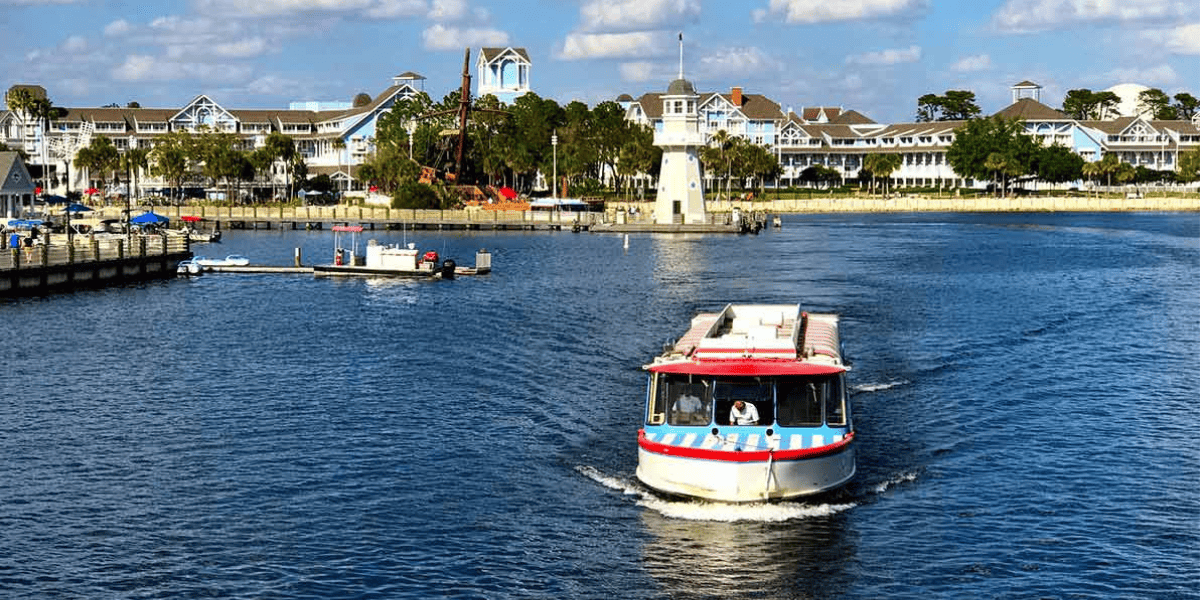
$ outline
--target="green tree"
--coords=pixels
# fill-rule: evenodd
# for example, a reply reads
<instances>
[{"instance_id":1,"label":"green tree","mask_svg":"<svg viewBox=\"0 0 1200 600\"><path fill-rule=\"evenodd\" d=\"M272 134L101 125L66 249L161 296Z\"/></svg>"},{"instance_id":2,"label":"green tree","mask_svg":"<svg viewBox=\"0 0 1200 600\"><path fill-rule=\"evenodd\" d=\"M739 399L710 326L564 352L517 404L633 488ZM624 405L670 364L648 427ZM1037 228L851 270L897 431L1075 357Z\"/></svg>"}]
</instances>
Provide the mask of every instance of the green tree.
<instances>
[{"instance_id":1,"label":"green tree","mask_svg":"<svg viewBox=\"0 0 1200 600\"><path fill-rule=\"evenodd\" d=\"M1083 88L1068 91L1063 100L1062 111L1072 118L1079 120L1098 120L1106 118L1120 103L1120 98L1112 91L1096 92Z\"/></svg>"},{"instance_id":2,"label":"green tree","mask_svg":"<svg viewBox=\"0 0 1200 600\"><path fill-rule=\"evenodd\" d=\"M1082 157L1065 146L1056 144L1049 146L1040 146L1034 159L1034 172L1040 180L1051 183L1065 183L1079 180L1083 174L1084 161Z\"/></svg>"},{"instance_id":3,"label":"green tree","mask_svg":"<svg viewBox=\"0 0 1200 600\"><path fill-rule=\"evenodd\" d=\"M1159 88L1152 88L1139 93L1137 102L1139 111L1147 113L1152 119L1159 120L1173 120L1178 118L1178 109L1171 104L1171 98Z\"/></svg>"},{"instance_id":4,"label":"green tree","mask_svg":"<svg viewBox=\"0 0 1200 600\"><path fill-rule=\"evenodd\" d=\"M653 144L653 129L645 125L631 123L628 137L621 149L617 165L618 172L628 181L640 174L645 174L653 178L657 176L661 163L662 149ZM632 194L632 185L625 188Z\"/></svg>"},{"instance_id":5,"label":"green tree","mask_svg":"<svg viewBox=\"0 0 1200 600\"><path fill-rule=\"evenodd\" d=\"M297 155L294 142L290 137L278 132L271 132L265 140L263 147L267 149L274 162L282 164L285 170L287 183L287 196L289 200L293 197L292 188L293 178L295 174L295 163L294 159Z\"/></svg>"},{"instance_id":6,"label":"green tree","mask_svg":"<svg viewBox=\"0 0 1200 600\"><path fill-rule=\"evenodd\" d=\"M190 137L188 133L172 132L161 138L151 151L148 160L151 174L171 183L174 190L180 194L175 196L177 201L181 199L183 182L189 173L191 165L186 148Z\"/></svg>"},{"instance_id":7,"label":"green tree","mask_svg":"<svg viewBox=\"0 0 1200 600\"><path fill-rule=\"evenodd\" d=\"M963 120L974 118L982 112L976 101L975 93L967 90L947 90L944 95L926 94L918 98L918 109L916 117L919 122Z\"/></svg>"},{"instance_id":8,"label":"green tree","mask_svg":"<svg viewBox=\"0 0 1200 600\"><path fill-rule=\"evenodd\" d=\"M1185 182L1191 182L1200 180L1200 148L1178 155L1177 176L1180 181Z\"/></svg>"},{"instance_id":9,"label":"green tree","mask_svg":"<svg viewBox=\"0 0 1200 600\"><path fill-rule=\"evenodd\" d=\"M892 174L901 167L903 158L901 154L889 153L886 154L880 153L869 154L864 157L862 170L872 179L872 188L877 190L877 179L882 178L884 182L884 196L886 197L888 193L888 186Z\"/></svg>"},{"instance_id":10,"label":"green tree","mask_svg":"<svg viewBox=\"0 0 1200 600\"><path fill-rule=\"evenodd\" d=\"M1182 91L1174 96L1175 102L1175 108L1180 119L1191 120L1200 110L1200 100L1190 94Z\"/></svg>"},{"instance_id":11,"label":"green tree","mask_svg":"<svg viewBox=\"0 0 1200 600\"><path fill-rule=\"evenodd\" d=\"M98 182L103 198L107 198L107 188L111 175L119 169L121 161L119 151L107 136L97 136L92 138L89 145L78 150L75 157L76 165L87 170L89 181Z\"/></svg>"},{"instance_id":12,"label":"green tree","mask_svg":"<svg viewBox=\"0 0 1200 600\"><path fill-rule=\"evenodd\" d=\"M362 107L371 104L373 100L371 95L364 92L360 92L354 96L352 103L353 107L356 108Z\"/></svg>"},{"instance_id":13,"label":"green tree","mask_svg":"<svg viewBox=\"0 0 1200 600\"><path fill-rule=\"evenodd\" d=\"M128 193L131 198L136 198L140 196L137 183L140 177L140 173L148 167L148 159L150 151L148 148L135 147L127 150L121 157L121 161L122 169L126 172L127 176Z\"/></svg>"},{"instance_id":14,"label":"green tree","mask_svg":"<svg viewBox=\"0 0 1200 600\"><path fill-rule=\"evenodd\" d=\"M1094 162L1088 162L1083 165L1081 169L1081 174L1090 182L1104 174L1104 168L1098 160ZM1089 186L1089 197L1090 195L1091 186Z\"/></svg>"},{"instance_id":15,"label":"green tree","mask_svg":"<svg viewBox=\"0 0 1200 600\"><path fill-rule=\"evenodd\" d=\"M392 207L407 209L434 209L441 208L442 202L436 190L431 186L414 181L409 181L398 187L392 195Z\"/></svg>"},{"instance_id":16,"label":"green tree","mask_svg":"<svg viewBox=\"0 0 1200 600\"><path fill-rule=\"evenodd\" d=\"M980 180L995 180L999 183L1001 177L1007 178L1033 172L1033 163L1039 147L1036 141L1024 132L1024 126L1018 121L996 116L972 119L955 129L955 137L946 154L946 160L959 176Z\"/></svg>"}]
</instances>

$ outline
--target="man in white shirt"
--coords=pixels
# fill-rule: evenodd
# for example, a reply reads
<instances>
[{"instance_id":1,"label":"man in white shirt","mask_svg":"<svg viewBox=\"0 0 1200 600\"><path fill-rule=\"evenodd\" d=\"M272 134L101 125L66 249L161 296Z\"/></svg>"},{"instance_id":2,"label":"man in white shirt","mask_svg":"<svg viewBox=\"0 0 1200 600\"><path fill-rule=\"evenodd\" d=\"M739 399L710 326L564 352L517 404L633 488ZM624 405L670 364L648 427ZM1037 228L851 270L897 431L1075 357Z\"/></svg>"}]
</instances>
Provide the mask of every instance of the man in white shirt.
<instances>
[{"instance_id":1,"label":"man in white shirt","mask_svg":"<svg viewBox=\"0 0 1200 600\"><path fill-rule=\"evenodd\" d=\"M747 403L741 400L737 400L731 410L729 419L730 425L753 425L758 423L759 415L755 405Z\"/></svg>"}]
</instances>

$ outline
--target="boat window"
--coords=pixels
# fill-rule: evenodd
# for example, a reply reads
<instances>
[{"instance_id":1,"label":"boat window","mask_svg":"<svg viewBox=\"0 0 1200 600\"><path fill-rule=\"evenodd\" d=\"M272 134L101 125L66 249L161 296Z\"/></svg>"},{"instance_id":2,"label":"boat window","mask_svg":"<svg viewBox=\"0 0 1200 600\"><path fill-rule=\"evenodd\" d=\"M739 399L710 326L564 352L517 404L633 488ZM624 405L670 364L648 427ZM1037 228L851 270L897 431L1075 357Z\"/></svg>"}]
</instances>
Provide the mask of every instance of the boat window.
<instances>
[{"instance_id":1,"label":"boat window","mask_svg":"<svg viewBox=\"0 0 1200 600\"><path fill-rule=\"evenodd\" d=\"M727 424L729 416L735 402L741 400L754 405L759 415L758 423L763 425L773 423L775 418L773 387L770 381L759 378L745 378L741 379L717 380L714 385L713 396L718 423Z\"/></svg>"},{"instance_id":2,"label":"boat window","mask_svg":"<svg viewBox=\"0 0 1200 600\"><path fill-rule=\"evenodd\" d=\"M819 426L823 423L822 406L822 398L823 392L818 389L817 383L808 378L783 378L778 383L778 395L779 399L778 418L780 426Z\"/></svg>"},{"instance_id":3,"label":"boat window","mask_svg":"<svg viewBox=\"0 0 1200 600\"><path fill-rule=\"evenodd\" d=\"M810 377L789 377L781 378L778 383L778 396L779 400L778 421L780 426L818 426L823 423L833 426L845 426L846 420L844 390L841 375Z\"/></svg>"},{"instance_id":4,"label":"boat window","mask_svg":"<svg viewBox=\"0 0 1200 600\"><path fill-rule=\"evenodd\" d=\"M682 375L660 375L656 377L653 401L648 414L648 423L652 425L660 425L665 422L677 426L708 426L712 419L712 405L711 386L708 380Z\"/></svg>"},{"instance_id":5,"label":"boat window","mask_svg":"<svg viewBox=\"0 0 1200 600\"><path fill-rule=\"evenodd\" d=\"M845 393L842 376L837 376L831 376L828 381L826 403L826 421L828 425L835 426L846 426L847 420L845 405Z\"/></svg>"}]
</instances>

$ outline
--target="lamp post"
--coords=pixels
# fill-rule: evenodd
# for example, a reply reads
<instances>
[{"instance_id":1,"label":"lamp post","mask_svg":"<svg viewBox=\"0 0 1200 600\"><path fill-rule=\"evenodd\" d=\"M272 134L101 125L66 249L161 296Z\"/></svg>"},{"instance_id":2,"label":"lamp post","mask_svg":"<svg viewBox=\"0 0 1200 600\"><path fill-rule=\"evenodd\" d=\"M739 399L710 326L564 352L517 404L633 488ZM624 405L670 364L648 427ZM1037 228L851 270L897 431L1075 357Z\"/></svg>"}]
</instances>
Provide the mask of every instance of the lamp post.
<instances>
[{"instance_id":1,"label":"lamp post","mask_svg":"<svg viewBox=\"0 0 1200 600\"><path fill-rule=\"evenodd\" d=\"M552 194L552 198L557 198L557 151L558 139L556 131L552 134L553 162L553 171Z\"/></svg>"}]
</instances>

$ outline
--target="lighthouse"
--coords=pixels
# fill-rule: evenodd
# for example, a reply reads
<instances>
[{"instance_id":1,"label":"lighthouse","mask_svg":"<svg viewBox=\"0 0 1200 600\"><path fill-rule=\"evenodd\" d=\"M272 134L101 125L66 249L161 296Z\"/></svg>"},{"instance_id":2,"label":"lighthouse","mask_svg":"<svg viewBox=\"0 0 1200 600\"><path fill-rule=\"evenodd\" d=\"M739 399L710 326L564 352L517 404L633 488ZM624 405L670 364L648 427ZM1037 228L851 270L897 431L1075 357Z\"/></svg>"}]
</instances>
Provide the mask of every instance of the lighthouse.
<instances>
[{"instance_id":1,"label":"lighthouse","mask_svg":"<svg viewBox=\"0 0 1200 600\"><path fill-rule=\"evenodd\" d=\"M670 83L665 94L661 97L663 104L661 130L655 132L654 144L663 149L655 209L655 223L661 225L684 224L702 224L707 222L698 152L704 144L704 137L699 130L698 96L693 85L683 77L682 33L680 39L680 66L679 77Z\"/></svg>"}]
</instances>

